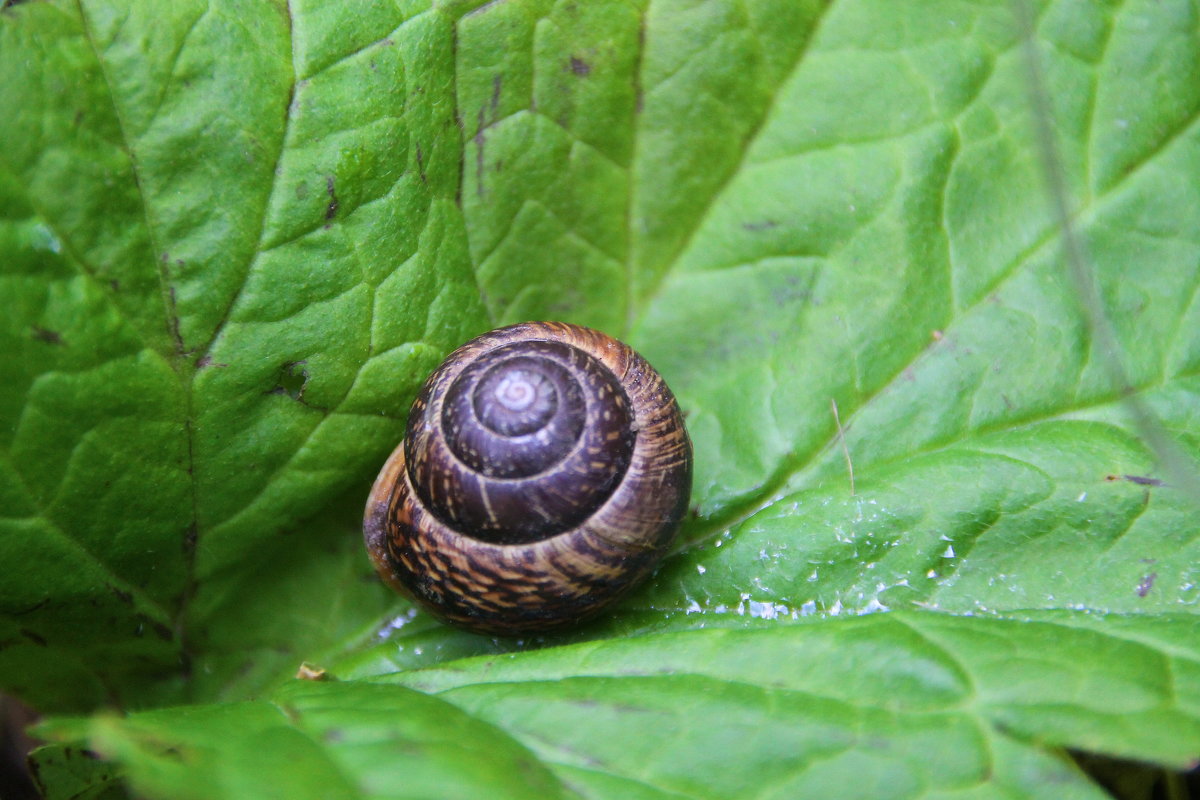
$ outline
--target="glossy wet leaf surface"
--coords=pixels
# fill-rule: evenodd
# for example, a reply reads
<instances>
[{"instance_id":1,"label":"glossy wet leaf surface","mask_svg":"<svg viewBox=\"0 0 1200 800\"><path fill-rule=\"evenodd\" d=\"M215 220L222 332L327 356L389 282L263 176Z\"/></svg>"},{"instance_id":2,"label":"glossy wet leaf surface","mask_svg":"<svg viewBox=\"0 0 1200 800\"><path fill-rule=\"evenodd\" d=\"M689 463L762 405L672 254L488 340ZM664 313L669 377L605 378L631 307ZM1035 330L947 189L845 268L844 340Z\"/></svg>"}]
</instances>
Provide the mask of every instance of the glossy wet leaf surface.
<instances>
[{"instance_id":1,"label":"glossy wet leaf surface","mask_svg":"<svg viewBox=\"0 0 1200 800\"><path fill-rule=\"evenodd\" d=\"M1182 767L1199 752L1195 611L1200 594L1196 480L1200 458L1200 134L1200 44L1189 3L1061 0L1033 5L1034 68L1011 2L603 2L401 3L357 9L302 3L16 3L0 13L0 290L7 310L0 323L0 683L48 712L198 704L74 722L59 729L128 766L135 790L149 796L248 796L287 764L313 765L293 788L323 796L468 796L495 782L494 796L693 797L819 793L853 775L864 796L1099 795L1054 749L1067 746ZM454 632L414 612L375 583L361 550L357 520L373 474L398 439L414 389L448 350L487 327L528 318L564 318L626 338L664 374L685 409L696 452L694 507L675 555L609 618L564 635L517 643ZM1047 145L1089 282L1076 281L1047 183ZM307 659L350 683L284 684ZM420 763L419 779L377 766L379 758ZM477 750L451 743L442 722L481 741ZM1052 117L1053 142L1038 141L1038 114ZM410 721L376 720L376 703ZM261 777L246 751L261 740Z\"/></svg>"}]
</instances>

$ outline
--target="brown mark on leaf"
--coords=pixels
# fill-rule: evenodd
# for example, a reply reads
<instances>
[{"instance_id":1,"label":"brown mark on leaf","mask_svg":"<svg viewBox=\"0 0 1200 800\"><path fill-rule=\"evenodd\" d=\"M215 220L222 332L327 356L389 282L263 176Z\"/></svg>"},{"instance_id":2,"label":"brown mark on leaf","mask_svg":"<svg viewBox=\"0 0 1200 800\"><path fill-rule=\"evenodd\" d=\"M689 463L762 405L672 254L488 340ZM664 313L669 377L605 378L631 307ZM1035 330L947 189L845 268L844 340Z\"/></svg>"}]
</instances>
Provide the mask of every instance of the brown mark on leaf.
<instances>
[{"instance_id":1,"label":"brown mark on leaf","mask_svg":"<svg viewBox=\"0 0 1200 800\"><path fill-rule=\"evenodd\" d=\"M767 219L766 220L750 222L744 222L741 227L748 232L759 232L773 229L777 227L779 223L775 220Z\"/></svg>"},{"instance_id":2,"label":"brown mark on leaf","mask_svg":"<svg viewBox=\"0 0 1200 800\"><path fill-rule=\"evenodd\" d=\"M111 584L106 584L106 588L116 596L120 602L126 605L133 605L133 598L131 593Z\"/></svg>"},{"instance_id":3,"label":"brown mark on leaf","mask_svg":"<svg viewBox=\"0 0 1200 800\"><path fill-rule=\"evenodd\" d=\"M224 368L230 366L226 363L215 362L212 358L211 354L204 354L198 361L196 365L197 370L211 366Z\"/></svg>"},{"instance_id":4,"label":"brown mark on leaf","mask_svg":"<svg viewBox=\"0 0 1200 800\"><path fill-rule=\"evenodd\" d=\"M458 179L455 194L455 203L461 211L462 205L462 197L463 187L466 177L466 158L467 146L458 148L459 157L458 164ZM465 142L465 127L462 115L456 112L454 116L453 120Z\"/></svg>"},{"instance_id":5,"label":"brown mark on leaf","mask_svg":"<svg viewBox=\"0 0 1200 800\"><path fill-rule=\"evenodd\" d=\"M329 673L324 669L303 661L295 675L296 679L314 681L321 681L327 679Z\"/></svg>"},{"instance_id":6,"label":"brown mark on leaf","mask_svg":"<svg viewBox=\"0 0 1200 800\"><path fill-rule=\"evenodd\" d=\"M120 286L120 282L116 279L112 279L109 283L110 287L113 292L119 292L121 287Z\"/></svg>"},{"instance_id":7,"label":"brown mark on leaf","mask_svg":"<svg viewBox=\"0 0 1200 800\"><path fill-rule=\"evenodd\" d=\"M483 197L485 192L484 181L485 147L486 140L485 131L486 119L485 110L482 106L478 111L477 130L474 140L476 147L477 193L478 197Z\"/></svg>"},{"instance_id":8,"label":"brown mark on leaf","mask_svg":"<svg viewBox=\"0 0 1200 800\"><path fill-rule=\"evenodd\" d=\"M423 183L427 183L427 175L425 169L423 155L423 151L419 141L415 143L415 154L417 166L421 182Z\"/></svg>"},{"instance_id":9,"label":"brown mark on leaf","mask_svg":"<svg viewBox=\"0 0 1200 800\"><path fill-rule=\"evenodd\" d=\"M142 617L139 624L144 627L148 626L158 638L164 641L173 641L175 636L172 630L167 626L161 622Z\"/></svg>"},{"instance_id":10,"label":"brown mark on leaf","mask_svg":"<svg viewBox=\"0 0 1200 800\"><path fill-rule=\"evenodd\" d=\"M1152 572L1142 578L1136 590L1138 597L1145 598L1151 590L1157 577L1157 572Z\"/></svg>"},{"instance_id":11,"label":"brown mark on leaf","mask_svg":"<svg viewBox=\"0 0 1200 800\"><path fill-rule=\"evenodd\" d=\"M190 557L195 551L198 539L198 524L194 521L189 524L182 541L182 547L185 557ZM191 472L190 466L188 471Z\"/></svg>"},{"instance_id":12,"label":"brown mark on leaf","mask_svg":"<svg viewBox=\"0 0 1200 800\"><path fill-rule=\"evenodd\" d=\"M28 629L22 628L20 632L21 635L38 645L42 647L47 647L47 642L40 634Z\"/></svg>"},{"instance_id":13,"label":"brown mark on leaf","mask_svg":"<svg viewBox=\"0 0 1200 800\"><path fill-rule=\"evenodd\" d=\"M13 7L31 1L29 0L0 0L0 11L7 11Z\"/></svg>"},{"instance_id":14,"label":"brown mark on leaf","mask_svg":"<svg viewBox=\"0 0 1200 800\"><path fill-rule=\"evenodd\" d=\"M175 344L177 354L182 355L186 352L183 339L181 332L181 324L177 306L176 291L174 286L168 286L168 293L169 315L169 331ZM168 255L164 254L164 263Z\"/></svg>"},{"instance_id":15,"label":"brown mark on leaf","mask_svg":"<svg viewBox=\"0 0 1200 800\"><path fill-rule=\"evenodd\" d=\"M582 77L587 77L591 72L591 66L583 59L575 56L571 56L568 64L568 68L575 76Z\"/></svg>"},{"instance_id":16,"label":"brown mark on leaf","mask_svg":"<svg viewBox=\"0 0 1200 800\"><path fill-rule=\"evenodd\" d=\"M12 612L11 611L12 616L21 616L33 613L47 606L50 602L50 598L47 597L29 607Z\"/></svg>"},{"instance_id":17,"label":"brown mark on leaf","mask_svg":"<svg viewBox=\"0 0 1200 800\"><path fill-rule=\"evenodd\" d=\"M1110 474L1105 475L1104 480L1107 482L1127 481L1138 485L1160 487L1165 486L1164 482L1158 479L1149 477L1125 474L1125 475Z\"/></svg>"},{"instance_id":18,"label":"brown mark on leaf","mask_svg":"<svg viewBox=\"0 0 1200 800\"><path fill-rule=\"evenodd\" d=\"M503 77L500 73L493 77L492 96L491 94L490 103L491 123L497 122L498 118L499 105L503 81Z\"/></svg>"},{"instance_id":19,"label":"brown mark on leaf","mask_svg":"<svg viewBox=\"0 0 1200 800\"><path fill-rule=\"evenodd\" d=\"M336 193L334 176L326 176L326 190L329 200L325 214L326 225L324 227L327 229L331 227L331 222L336 216L339 206L339 201Z\"/></svg>"},{"instance_id":20,"label":"brown mark on leaf","mask_svg":"<svg viewBox=\"0 0 1200 800\"><path fill-rule=\"evenodd\" d=\"M59 346L63 345L64 341L61 335L57 332L34 324L31 328L31 334L33 339L47 344Z\"/></svg>"},{"instance_id":21,"label":"brown mark on leaf","mask_svg":"<svg viewBox=\"0 0 1200 800\"><path fill-rule=\"evenodd\" d=\"M1165 486L1165 483L1161 480L1155 478L1143 476L1131 475L1126 474L1122 476L1124 480L1131 482L1138 485L1160 487Z\"/></svg>"}]
</instances>

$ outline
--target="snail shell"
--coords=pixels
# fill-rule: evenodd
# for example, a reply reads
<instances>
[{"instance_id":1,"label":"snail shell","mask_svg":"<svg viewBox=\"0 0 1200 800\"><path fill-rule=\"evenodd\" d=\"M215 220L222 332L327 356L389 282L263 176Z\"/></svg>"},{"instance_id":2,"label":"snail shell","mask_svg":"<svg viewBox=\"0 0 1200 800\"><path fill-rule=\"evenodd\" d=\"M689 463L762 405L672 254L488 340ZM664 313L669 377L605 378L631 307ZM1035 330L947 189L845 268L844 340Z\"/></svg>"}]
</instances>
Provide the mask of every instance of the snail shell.
<instances>
[{"instance_id":1,"label":"snail shell","mask_svg":"<svg viewBox=\"0 0 1200 800\"><path fill-rule=\"evenodd\" d=\"M428 378L411 407L405 438L387 460L371 491L364 518L364 539L377 572L391 587L415 599L438 618L482 633L516 634L569 625L601 611L648 574L672 543L690 496L693 451L677 403L658 373L631 348L597 331L562 323L530 322L490 331L460 347Z\"/></svg>"}]
</instances>

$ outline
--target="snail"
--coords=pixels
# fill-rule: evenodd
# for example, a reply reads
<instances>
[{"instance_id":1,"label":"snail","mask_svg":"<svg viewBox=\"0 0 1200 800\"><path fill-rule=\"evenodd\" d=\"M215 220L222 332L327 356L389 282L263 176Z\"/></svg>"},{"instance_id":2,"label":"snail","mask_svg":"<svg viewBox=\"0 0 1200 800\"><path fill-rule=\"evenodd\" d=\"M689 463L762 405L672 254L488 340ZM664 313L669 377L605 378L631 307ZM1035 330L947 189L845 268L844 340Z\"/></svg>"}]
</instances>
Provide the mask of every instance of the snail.
<instances>
[{"instance_id":1,"label":"snail","mask_svg":"<svg viewBox=\"0 0 1200 800\"><path fill-rule=\"evenodd\" d=\"M513 635L559 628L598 614L649 574L673 541L691 494L692 449L677 402L659 374L628 346L598 331L564 323L530 322L493 330L462 345L427 379L412 405L404 438L389 457L372 488L364 516L364 539L379 577L443 621L482 633Z\"/></svg>"}]
</instances>

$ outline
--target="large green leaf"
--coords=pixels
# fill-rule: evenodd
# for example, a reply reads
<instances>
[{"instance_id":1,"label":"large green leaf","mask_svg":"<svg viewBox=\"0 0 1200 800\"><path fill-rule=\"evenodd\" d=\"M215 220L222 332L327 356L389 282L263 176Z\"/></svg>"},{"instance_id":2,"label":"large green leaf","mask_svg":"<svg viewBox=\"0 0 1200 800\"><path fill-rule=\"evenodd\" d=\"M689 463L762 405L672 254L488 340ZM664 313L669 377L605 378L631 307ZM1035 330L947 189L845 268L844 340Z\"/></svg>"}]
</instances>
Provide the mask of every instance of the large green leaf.
<instances>
[{"instance_id":1,"label":"large green leaf","mask_svg":"<svg viewBox=\"0 0 1200 800\"><path fill-rule=\"evenodd\" d=\"M203 704L63 727L130 766L138 792L177 797L209 768L217 791L254 794L253 759L229 754L264 735L264 763L314 762L312 793L419 794L421 784L373 783L352 748L337 756L299 720L321 713L365 731L372 702L417 717L410 728L372 727L368 736L404 753L438 748L440 715L499 743L494 765L434 757L428 781L471 765L462 793L496 769L512 794L707 796L724 784L678 771L720 763L738 780L786 795L817 773L911 794L1015 792L1060 777L1085 797L1095 792L1053 753L1061 745L1181 766L1196 753L1195 612L1200 599L1200 412L1200 35L1188 0L1041 0L1023 28L1020 0L752 0L519 0L355 5L251 0L164 3L50 0L0 9L0 394L0 685L49 712ZM610 617L578 631L528 642L489 639L441 627L376 585L361 550L358 515L373 473L396 442L414 389L448 349L489 326L529 318L568 319L624 336L662 371L685 407L696 450L695 505L676 554ZM626 690L670 731L670 758L643 744L623 762L587 743L573 762L545 738L636 738L626 714L588 715ZM951 658L970 688L930 713L885 703L911 660ZM806 750L771 774L772 749L735 761L724 719L781 743L869 730L829 762ZM355 683L274 690L307 658ZM483 662L451 659L528 649L494 690ZM953 764L927 764L916 735L962 740ZM770 674L732 676L723 664L730 642ZM998 778L952 783L987 752ZM198 761L163 761L163 741L196 748ZM841 644L879 636L886 661ZM845 621L834 616L905 609L904 616ZM419 692L362 683L384 675ZM913 783L886 784L900 763Z\"/></svg>"},{"instance_id":2,"label":"large green leaf","mask_svg":"<svg viewBox=\"0 0 1200 800\"><path fill-rule=\"evenodd\" d=\"M104 717L63 727L60 733L87 733L101 753L127 761L135 790L155 796L206 798L232 796L467 797L726 798L753 797L963 797L1098 798L1104 796L1062 756L1044 751L1045 745L1095 749L1183 764L1200 749L1200 626L1182 619L1165 642L1143 631L1132 640L1122 625L1093 625L1079 615L1060 615L1053 621L985 620L926 613L895 614L751 630L678 632L464 661L443 668L397 674L384 686L365 683L294 683L268 701L145 712L124 720Z\"/></svg>"}]
</instances>

